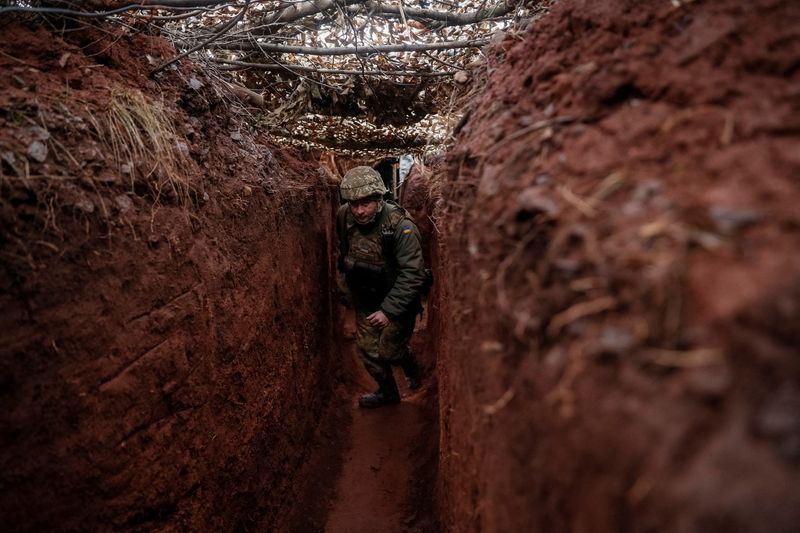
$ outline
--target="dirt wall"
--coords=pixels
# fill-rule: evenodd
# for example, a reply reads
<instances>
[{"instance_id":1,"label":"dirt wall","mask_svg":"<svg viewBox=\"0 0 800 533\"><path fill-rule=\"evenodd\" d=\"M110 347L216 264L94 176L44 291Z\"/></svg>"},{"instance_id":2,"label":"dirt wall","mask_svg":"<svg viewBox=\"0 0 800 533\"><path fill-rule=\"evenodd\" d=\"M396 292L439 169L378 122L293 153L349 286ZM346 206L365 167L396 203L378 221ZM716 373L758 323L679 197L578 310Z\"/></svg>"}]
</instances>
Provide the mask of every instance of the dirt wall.
<instances>
[{"instance_id":1,"label":"dirt wall","mask_svg":"<svg viewBox=\"0 0 800 533\"><path fill-rule=\"evenodd\" d=\"M564 0L520 38L510 37L492 51L484 70L489 80L472 107L450 154L435 219L442 235L436 255L440 300L440 505L444 529L452 531L673 531L792 532L800 521L800 374L796 323L800 320L800 237L797 213L800 142L800 38L790 21L800 20L797 2L782 1L652 2Z\"/></svg>"},{"instance_id":2,"label":"dirt wall","mask_svg":"<svg viewBox=\"0 0 800 533\"><path fill-rule=\"evenodd\" d=\"M290 483L304 456L332 381L332 305L330 300L332 191L312 166L252 135L208 79L186 66L170 70L156 82L145 77L150 67L175 53L160 39L107 28L48 32L36 22L4 23L0 72L13 83L2 91L0 143L3 149L0 251L0 520L7 531L168 530L227 531L271 528L301 485ZM114 124L110 117L133 120L134 128L116 130L116 145L104 136ZM166 149L157 142L168 128ZM171 168L158 155L175 158Z\"/></svg>"}]
</instances>

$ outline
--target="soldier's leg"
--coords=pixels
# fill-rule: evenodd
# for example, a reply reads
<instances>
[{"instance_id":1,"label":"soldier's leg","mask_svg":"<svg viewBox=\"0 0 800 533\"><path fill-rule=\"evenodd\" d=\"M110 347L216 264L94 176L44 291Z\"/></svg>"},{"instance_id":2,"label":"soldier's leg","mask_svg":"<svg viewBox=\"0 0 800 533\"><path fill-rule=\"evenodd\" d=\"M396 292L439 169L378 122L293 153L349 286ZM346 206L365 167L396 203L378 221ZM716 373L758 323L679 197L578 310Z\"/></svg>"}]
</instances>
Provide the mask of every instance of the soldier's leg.
<instances>
[{"instance_id":1,"label":"soldier's leg","mask_svg":"<svg viewBox=\"0 0 800 533\"><path fill-rule=\"evenodd\" d=\"M385 356L393 366L400 366L404 373L408 387L412 390L417 390L421 384L419 369L414 355L409 346L409 342L416 323L416 315L396 321L389 331L383 330L381 338L383 339Z\"/></svg>"},{"instance_id":2,"label":"soldier's leg","mask_svg":"<svg viewBox=\"0 0 800 533\"><path fill-rule=\"evenodd\" d=\"M357 342L361 359L367 370L380 387L373 393L362 395L359 399L359 407L372 408L399 403L400 399L399 392L392 371L390 363L384 359L380 357L380 344L381 330L370 326L366 321L367 314L357 310L356 316L357 328Z\"/></svg>"},{"instance_id":3,"label":"soldier's leg","mask_svg":"<svg viewBox=\"0 0 800 533\"><path fill-rule=\"evenodd\" d=\"M367 323L366 318L369 313L356 309L357 343L360 358L369 374L380 384L391 372L391 366L384 360L382 360L379 354L379 346L381 334L381 330L373 327Z\"/></svg>"},{"instance_id":4,"label":"soldier's leg","mask_svg":"<svg viewBox=\"0 0 800 533\"><path fill-rule=\"evenodd\" d=\"M408 352L408 346L414 327L416 317L404 317L394 320L392 320L387 327L381 330L378 345L378 354L381 359L389 364L399 365Z\"/></svg>"}]
</instances>

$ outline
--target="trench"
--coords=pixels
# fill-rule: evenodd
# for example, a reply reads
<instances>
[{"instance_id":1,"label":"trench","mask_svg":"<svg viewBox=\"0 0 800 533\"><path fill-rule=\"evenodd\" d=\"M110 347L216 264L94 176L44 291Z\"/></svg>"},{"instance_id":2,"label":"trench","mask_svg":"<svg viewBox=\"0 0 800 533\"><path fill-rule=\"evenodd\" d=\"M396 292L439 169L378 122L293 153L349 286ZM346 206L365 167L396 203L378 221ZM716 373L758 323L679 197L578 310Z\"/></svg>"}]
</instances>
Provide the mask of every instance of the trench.
<instances>
[{"instance_id":1,"label":"trench","mask_svg":"<svg viewBox=\"0 0 800 533\"><path fill-rule=\"evenodd\" d=\"M447 153L432 159L414 194L404 200L420 226L437 280L412 343L423 367L423 389L403 392L402 404L371 411L357 409L356 397L374 387L355 356L352 319L334 298L336 180L320 173L321 158L280 146L246 128L208 83L185 83L194 66L166 72L160 85L146 78L148 57L173 53L156 35L136 34L97 61L84 50L109 35L69 33L58 41L46 27L2 22L0 73L12 82L0 90L0 522L8 531L565 532L794 532L800 522L800 287L798 65L800 5L789 0L664 2L561 0L526 33L497 40L474 77L482 84L471 95ZM185 152L178 179L155 158L137 166L119 162L90 124L121 101L162 105Z\"/></svg>"}]
</instances>

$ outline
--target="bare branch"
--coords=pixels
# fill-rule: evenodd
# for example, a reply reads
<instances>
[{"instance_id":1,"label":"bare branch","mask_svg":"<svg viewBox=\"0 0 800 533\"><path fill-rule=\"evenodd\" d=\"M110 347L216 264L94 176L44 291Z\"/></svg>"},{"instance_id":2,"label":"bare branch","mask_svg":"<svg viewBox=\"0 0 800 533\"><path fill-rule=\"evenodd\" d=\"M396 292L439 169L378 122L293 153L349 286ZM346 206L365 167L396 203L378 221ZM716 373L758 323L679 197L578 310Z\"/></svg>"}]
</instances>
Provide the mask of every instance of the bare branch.
<instances>
[{"instance_id":1,"label":"bare branch","mask_svg":"<svg viewBox=\"0 0 800 533\"><path fill-rule=\"evenodd\" d=\"M369 0L363 5L371 13L397 16L424 21L436 21L441 22L443 26L452 26L473 24L485 20L504 16L510 12L516 7L516 3L509 0L505 0L494 6L465 13L458 13L428 9L404 7L388 5L373 0Z\"/></svg>"},{"instance_id":2,"label":"bare branch","mask_svg":"<svg viewBox=\"0 0 800 533\"><path fill-rule=\"evenodd\" d=\"M148 76L152 78L156 74L168 66L178 61L191 53L207 46L217 39L236 24L246 13L250 5L250 0L245 0L245 4L239 13L234 17L217 32L207 39L193 47L185 51L174 58L160 65L150 72Z\"/></svg>"},{"instance_id":3,"label":"bare branch","mask_svg":"<svg viewBox=\"0 0 800 533\"><path fill-rule=\"evenodd\" d=\"M366 55L378 53L423 51L424 50L440 50L466 48L478 48L490 43L488 39L478 39L476 40L454 41L446 41L434 43L404 44L376 45L370 45L347 47L331 47L327 48L257 43L244 42L221 45L216 45L212 48L229 50L248 51L257 51L279 53L289 53L324 56L345 55Z\"/></svg>"},{"instance_id":4,"label":"bare branch","mask_svg":"<svg viewBox=\"0 0 800 533\"><path fill-rule=\"evenodd\" d=\"M347 150L383 150L395 148L400 148L405 149L422 147L429 143L427 139L420 137L413 137L407 138L396 136L389 139L369 139L365 140L357 139L337 139L329 137L311 137L299 135L297 133L278 131L273 131L271 134L276 137L285 138L292 142L302 142L324 146L332 149Z\"/></svg>"},{"instance_id":5,"label":"bare branch","mask_svg":"<svg viewBox=\"0 0 800 533\"><path fill-rule=\"evenodd\" d=\"M40 7L18 6L0 7L0 14L14 12L26 12L96 18L108 17L130 11L149 10L182 10L226 4L230 4L230 0L161 0L156 4L152 4L147 0L143 0L139 2L127 2L122 6L101 11L85 11L53 7ZM89 7L99 6L97 2L89 3Z\"/></svg>"},{"instance_id":6,"label":"bare branch","mask_svg":"<svg viewBox=\"0 0 800 533\"><path fill-rule=\"evenodd\" d=\"M333 74L354 75L377 76L434 77L454 75L456 71L429 72L419 71L383 71L379 70L371 71L355 70L333 69L328 69L304 66L293 64L270 64L246 62L231 60L215 59L214 62L225 65L229 65L244 68L269 71L280 71L291 72L295 71L304 72L312 72L322 74ZM222 69L225 70L241 70L239 69Z\"/></svg>"},{"instance_id":7,"label":"bare branch","mask_svg":"<svg viewBox=\"0 0 800 533\"><path fill-rule=\"evenodd\" d=\"M316 14L341 5L347 6L366 3L368 0L307 0L302 2L296 3L270 16L263 18L258 24L261 26L267 26L277 24L286 24L308 16Z\"/></svg>"},{"instance_id":8,"label":"bare branch","mask_svg":"<svg viewBox=\"0 0 800 533\"><path fill-rule=\"evenodd\" d=\"M230 0L139 0L125 0L114 3L123 4L127 7L134 6L146 7L152 9L164 9L168 10L172 8L189 8L208 7L226 4L236 4ZM110 2L101 2L96 1L88 3L94 7L104 4L108 4Z\"/></svg>"}]
</instances>

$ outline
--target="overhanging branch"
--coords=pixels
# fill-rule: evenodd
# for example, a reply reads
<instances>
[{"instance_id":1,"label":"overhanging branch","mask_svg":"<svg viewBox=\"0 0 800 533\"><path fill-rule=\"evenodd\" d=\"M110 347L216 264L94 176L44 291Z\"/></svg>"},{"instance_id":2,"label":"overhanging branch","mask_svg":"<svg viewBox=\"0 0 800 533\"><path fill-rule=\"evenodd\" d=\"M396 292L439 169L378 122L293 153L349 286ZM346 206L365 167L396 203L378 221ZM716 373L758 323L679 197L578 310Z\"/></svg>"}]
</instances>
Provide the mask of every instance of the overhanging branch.
<instances>
[{"instance_id":1,"label":"overhanging branch","mask_svg":"<svg viewBox=\"0 0 800 533\"><path fill-rule=\"evenodd\" d=\"M219 64L240 67L236 69L226 69L224 70L254 69L258 70L291 72L295 71L302 72L310 72L322 74L333 74L375 76L436 77L453 75L457 71L424 72L426 71L400 71L331 69L304 66L293 64L270 64L238 61L232 60L215 59L214 62Z\"/></svg>"},{"instance_id":2,"label":"overhanging branch","mask_svg":"<svg viewBox=\"0 0 800 533\"><path fill-rule=\"evenodd\" d=\"M324 56L345 55L366 55L380 53L425 51L430 50L441 50L467 48L479 48L489 43L489 39L475 39L477 40L447 41L434 43L401 44L334 47L314 47L245 42L217 45L213 48L228 50L245 51L258 51L276 53L289 53Z\"/></svg>"},{"instance_id":3,"label":"overhanging branch","mask_svg":"<svg viewBox=\"0 0 800 533\"><path fill-rule=\"evenodd\" d=\"M276 137L288 139L293 142L315 144L333 149L346 150L370 150L419 148L431 143L428 139L420 137L414 137L408 138L396 136L389 139L375 139L367 140L345 139L339 139L328 137L311 137L298 135L291 132L274 131L270 134Z\"/></svg>"},{"instance_id":4,"label":"overhanging branch","mask_svg":"<svg viewBox=\"0 0 800 533\"><path fill-rule=\"evenodd\" d=\"M363 4L370 13L397 16L405 16L405 18L426 21L435 21L440 22L445 26L452 26L473 24L485 20L504 16L515 8L515 3L509 0L505 0L497 5L471 12L461 13L418 8L396 6L383 4L374 0L369 0Z\"/></svg>"}]
</instances>

